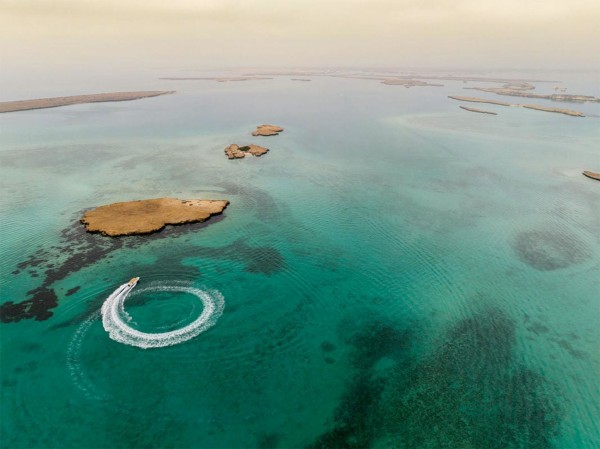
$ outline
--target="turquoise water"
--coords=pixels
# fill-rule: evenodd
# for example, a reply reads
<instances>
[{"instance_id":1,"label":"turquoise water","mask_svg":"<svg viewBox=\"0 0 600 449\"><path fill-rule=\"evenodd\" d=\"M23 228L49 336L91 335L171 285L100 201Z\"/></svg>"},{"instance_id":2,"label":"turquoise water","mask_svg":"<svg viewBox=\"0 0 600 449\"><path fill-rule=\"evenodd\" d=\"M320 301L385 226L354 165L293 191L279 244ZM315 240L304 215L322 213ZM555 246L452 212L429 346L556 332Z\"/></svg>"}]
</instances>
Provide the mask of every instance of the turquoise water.
<instances>
[{"instance_id":1,"label":"turquoise water","mask_svg":"<svg viewBox=\"0 0 600 449\"><path fill-rule=\"evenodd\" d=\"M0 268L3 316L1 366L1 446L14 448L169 447L584 448L600 447L600 348L600 183L581 176L582 169L600 171L600 120L485 105L499 116L467 113L445 95L463 95L462 83L446 82L445 88L406 88L369 81L318 77L302 83L281 79L235 83L143 81L143 88L176 89L178 94L131 102L85 105L1 115L2 253ZM85 234L77 222L83 210L104 203L164 196L231 200L223 216L204 225L172 228L154 236L111 239ZM224 311L211 328L183 344L147 350L115 342L103 328L99 310L108 295L135 275L142 278L125 305L133 327L144 332L166 332L190 324L203 310L195 295L160 291L163 286L184 286L222 294ZM272 151L262 157L229 162L222 151L229 144L265 143ZM266 121L286 128L278 137L254 138L248 132ZM599 106L569 105L598 116ZM13 304L36 297L28 310Z\"/></svg>"}]
</instances>

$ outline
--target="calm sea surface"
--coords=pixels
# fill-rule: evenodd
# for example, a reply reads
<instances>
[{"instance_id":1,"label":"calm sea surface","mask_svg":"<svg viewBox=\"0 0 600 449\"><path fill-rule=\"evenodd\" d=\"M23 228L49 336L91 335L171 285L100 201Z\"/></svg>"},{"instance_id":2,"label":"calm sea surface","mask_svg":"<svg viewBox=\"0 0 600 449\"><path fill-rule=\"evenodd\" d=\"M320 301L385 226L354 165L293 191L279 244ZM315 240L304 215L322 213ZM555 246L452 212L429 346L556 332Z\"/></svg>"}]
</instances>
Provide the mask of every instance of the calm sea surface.
<instances>
[{"instance_id":1,"label":"calm sea surface","mask_svg":"<svg viewBox=\"0 0 600 449\"><path fill-rule=\"evenodd\" d=\"M1 253L1 356L0 445L12 448L228 448L363 447L386 448L600 448L600 183L581 176L582 169L600 171L600 104L564 105L592 115L584 118L482 104L499 116L463 112L447 95L474 95L460 82L444 82L444 87L403 88L368 80L313 77L311 83L282 78L252 82L160 81L153 77L117 90L153 89L178 90L174 95L120 103L90 104L0 115ZM78 220L85 209L107 203L164 196L230 200L224 215L205 224L171 228L153 236L113 239L84 233ZM170 332L193 322L204 309L194 291L222 295L224 307L214 326L188 341L162 348L143 349L114 341L104 329L99 310L108 296L135 275L142 279L124 304L132 327L145 332ZM229 161L222 150L231 143L265 145L272 150L264 157ZM116 90L112 87L74 90L65 81L53 80L58 88L33 97ZM275 123L286 128L278 137L252 137L249 132L260 123ZM574 77L572 93L595 93L597 84ZM552 84L539 84L538 91L550 92Z\"/></svg>"}]
</instances>

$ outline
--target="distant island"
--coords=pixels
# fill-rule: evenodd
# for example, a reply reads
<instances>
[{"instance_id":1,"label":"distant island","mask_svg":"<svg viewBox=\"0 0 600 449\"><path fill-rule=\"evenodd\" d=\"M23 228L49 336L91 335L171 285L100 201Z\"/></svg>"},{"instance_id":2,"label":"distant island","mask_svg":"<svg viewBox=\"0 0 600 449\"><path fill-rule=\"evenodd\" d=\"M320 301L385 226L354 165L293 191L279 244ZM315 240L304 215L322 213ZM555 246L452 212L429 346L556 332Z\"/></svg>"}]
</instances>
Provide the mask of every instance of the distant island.
<instances>
[{"instance_id":1,"label":"distant island","mask_svg":"<svg viewBox=\"0 0 600 449\"><path fill-rule=\"evenodd\" d=\"M585 117L585 115L581 112L568 109L549 107L527 104L520 105L525 108L543 111L557 113L577 117Z\"/></svg>"},{"instance_id":2,"label":"distant island","mask_svg":"<svg viewBox=\"0 0 600 449\"><path fill-rule=\"evenodd\" d=\"M481 103L485 103L504 106L513 106L509 103L500 101L484 99L474 97L454 96L448 96L448 98L449 98L460 101L472 102Z\"/></svg>"},{"instance_id":3,"label":"distant island","mask_svg":"<svg viewBox=\"0 0 600 449\"><path fill-rule=\"evenodd\" d=\"M184 200L173 198L159 198L153 199L122 202L101 206L84 213L81 221L85 226L87 231L113 237L120 236L148 234L160 231L167 225L176 225L206 221L212 216L222 213L229 203L229 200L202 200L198 199Z\"/></svg>"},{"instance_id":4,"label":"distant island","mask_svg":"<svg viewBox=\"0 0 600 449\"><path fill-rule=\"evenodd\" d=\"M424 86L443 87L443 84L435 83L429 83L425 81L418 80L412 79L384 79L381 84L392 85L400 85L409 88L411 87Z\"/></svg>"},{"instance_id":5,"label":"distant island","mask_svg":"<svg viewBox=\"0 0 600 449\"><path fill-rule=\"evenodd\" d=\"M493 115L497 115L497 113L489 111L487 111L475 108L472 108L464 106L459 106L460 108L471 112L487 114Z\"/></svg>"},{"instance_id":6,"label":"distant island","mask_svg":"<svg viewBox=\"0 0 600 449\"><path fill-rule=\"evenodd\" d=\"M587 177L592 179L600 181L600 173L593 172L589 171L583 171L582 174Z\"/></svg>"},{"instance_id":7,"label":"distant island","mask_svg":"<svg viewBox=\"0 0 600 449\"><path fill-rule=\"evenodd\" d=\"M77 104L105 102L128 101L157 96L176 93L173 91L135 91L133 92L118 92L71 96L57 97L14 101L0 102L0 113L13 112L58 107Z\"/></svg>"},{"instance_id":8,"label":"distant island","mask_svg":"<svg viewBox=\"0 0 600 449\"><path fill-rule=\"evenodd\" d=\"M515 85L507 85L501 88L497 88L465 87L464 89L474 90L492 93L499 95L543 99L559 102L572 102L576 103L595 102L600 102L600 98L588 95L575 94L557 93L545 95L543 94L536 94L525 91L533 89L535 87L528 85L523 85L519 86Z\"/></svg>"},{"instance_id":9,"label":"distant island","mask_svg":"<svg viewBox=\"0 0 600 449\"><path fill-rule=\"evenodd\" d=\"M473 102L480 103L485 103L504 106L519 106L524 108L537 110L542 111L562 114L577 117L585 117L585 115L581 112L568 109L549 107L537 105L525 104L512 104L504 102L493 100L483 99L474 97L452 96L447 97L459 101Z\"/></svg>"},{"instance_id":10,"label":"distant island","mask_svg":"<svg viewBox=\"0 0 600 449\"><path fill-rule=\"evenodd\" d=\"M243 158L248 154L250 154L257 157L261 156L269 151L267 148L252 144L243 146L239 146L236 144L232 144L224 150L226 156L230 159L239 159Z\"/></svg>"},{"instance_id":11,"label":"distant island","mask_svg":"<svg viewBox=\"0 0 600 449\"><path fill-rule=\"evenodd\" d=\"M208 80L220 82L250 81L251 80L270 80L274 78L270 77L248 76L240 76L238 77L163 77L158 79L163 80L175 80L179 81L200 80Z\"/></svg>"},{"instance_id":12,"label":"distant island","mask_svg":"<svg viewBox=\"0 0 600 449\"><path fill-rule=\"evenodd\" d=\"M254 136L270 136L277 135L285 130L281 127L276 125L266 124L262 124L264 125L259 125L256 130L252 132L253 137Z\"/></svg>"}]
</instances>

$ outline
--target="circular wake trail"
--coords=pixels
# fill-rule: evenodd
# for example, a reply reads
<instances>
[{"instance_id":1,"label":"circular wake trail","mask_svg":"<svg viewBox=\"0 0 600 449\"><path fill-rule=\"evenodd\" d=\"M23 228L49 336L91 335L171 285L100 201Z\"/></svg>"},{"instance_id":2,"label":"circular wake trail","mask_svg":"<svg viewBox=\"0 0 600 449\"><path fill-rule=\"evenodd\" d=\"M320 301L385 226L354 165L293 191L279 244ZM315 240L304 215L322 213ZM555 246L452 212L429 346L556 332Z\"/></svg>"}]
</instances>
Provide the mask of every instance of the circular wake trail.
<instances>
[{"instance_id":1,"label":"circular wake trail","mask_svg":"<svg viewBox=\"0 0 600 449\"><path fill-rule=\"evenodd\" d=\"M121 343L146 349L164 347L181 343L195 337L214 325L222 313L224 306L224 297L217 291L206 291L191 287L177 285L173 286L168 285L149 287L143 290L149 292L179 292L192 294L197 297L203 306L202 312L198 318L182 328L162 333L148 333L139 331L129 326L130 317L125 310L124 304L129 294L135 285L127 283L117 288L106 300L102 306L101 311L103 327L108 332L111 339Z\"/></svg>"}]
</instances>

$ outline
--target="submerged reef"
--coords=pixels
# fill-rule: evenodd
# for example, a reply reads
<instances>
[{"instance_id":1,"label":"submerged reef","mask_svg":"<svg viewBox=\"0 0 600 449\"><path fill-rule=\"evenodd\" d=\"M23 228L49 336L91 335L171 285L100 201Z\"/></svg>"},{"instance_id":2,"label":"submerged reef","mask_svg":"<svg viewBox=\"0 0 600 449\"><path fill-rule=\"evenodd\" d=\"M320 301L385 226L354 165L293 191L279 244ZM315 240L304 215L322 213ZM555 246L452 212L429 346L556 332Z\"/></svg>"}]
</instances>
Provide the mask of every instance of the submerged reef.
<instances>
[{"instance_id":1,"label":"submerged reef","mask_svg":"<svg viewBox=\"0 0 600 449\"><path fill-rule=\"evenodd\" d=\"M522 448L551 448L553 438L558 434L562 413L558 405L556 388L541 375L519 364L514 358L515 336L515 322L499 309L488 309L473 316L461 320L448 329L440 343L427 356L417 358L412 352L415 333L395 327L386 322L375 322L366 326L349 341L353 347L352 361L356 371L335 412L333 426L308 447L313 448L363 448L368 447L429 448L480 448L499 449ZM486 406L488 413L481 413L482 404Z\"/></svg>"},{"instance_id":2,"label":"submerged reef","mask_svg":"<svg viewBox=\"0 0 600 449\"><path fill-rule=\"evenodd\" d=\"M550 271L563 268L580 263L590 257L590 251L586 246L586 244L577 237L569 233L550 231L529 231L518 234L511 244L519 259L528 265L540 271Z\"/></svg>"},{"instance_id":3,"label":"submerged reef","mask_svg":"<svg viewBox=\"0 0 600 449\"><path fill-rule=\"evenodd\" d=\"M154 199L120 202L98 207L85 213L81 220L88 232L97 232L110 237L118 236L146 234L160 231L167 225L177 225L205 221L213 215L220 214L229 205L229 200L182 200L174 198L160 198Z\"/></svg>"}]
</instances>

